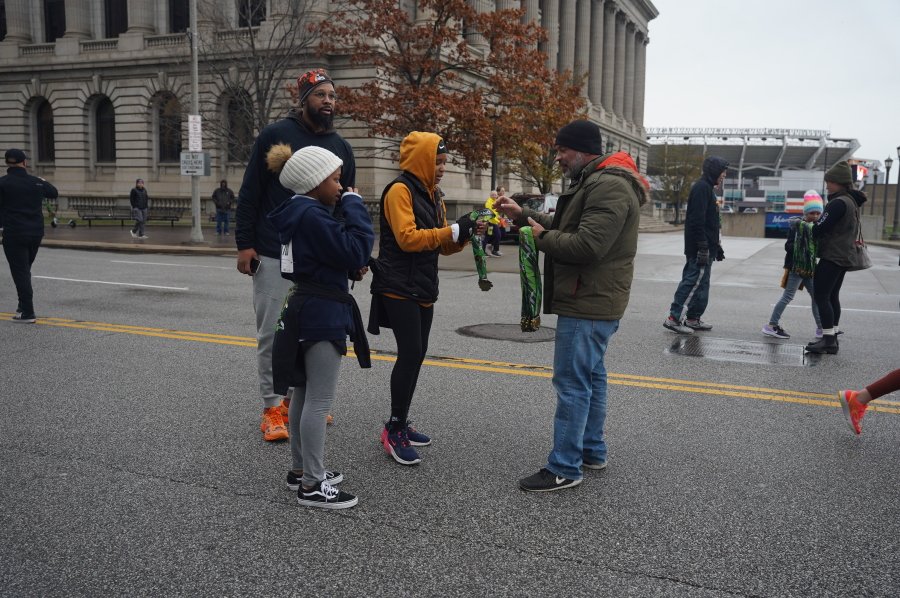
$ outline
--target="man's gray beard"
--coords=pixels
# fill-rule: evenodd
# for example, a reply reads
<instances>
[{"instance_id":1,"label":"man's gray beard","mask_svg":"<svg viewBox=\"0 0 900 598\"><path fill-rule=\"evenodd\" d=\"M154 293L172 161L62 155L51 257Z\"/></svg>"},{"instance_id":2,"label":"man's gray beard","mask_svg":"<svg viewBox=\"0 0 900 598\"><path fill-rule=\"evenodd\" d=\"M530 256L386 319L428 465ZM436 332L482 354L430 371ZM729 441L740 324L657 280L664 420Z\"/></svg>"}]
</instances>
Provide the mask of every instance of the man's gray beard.
<instances>
[{"instance_id":1,"label":"man's gray beard","mask_svg":"<svg viewBox=\"0 0 900 598\"><path fill-rule=\"evenodd\" d=\"M309 110L309 119L317 126L326 130L331 130L333 127L333 114L325 115L317 111Z\"/></svg>"}]
</instances>

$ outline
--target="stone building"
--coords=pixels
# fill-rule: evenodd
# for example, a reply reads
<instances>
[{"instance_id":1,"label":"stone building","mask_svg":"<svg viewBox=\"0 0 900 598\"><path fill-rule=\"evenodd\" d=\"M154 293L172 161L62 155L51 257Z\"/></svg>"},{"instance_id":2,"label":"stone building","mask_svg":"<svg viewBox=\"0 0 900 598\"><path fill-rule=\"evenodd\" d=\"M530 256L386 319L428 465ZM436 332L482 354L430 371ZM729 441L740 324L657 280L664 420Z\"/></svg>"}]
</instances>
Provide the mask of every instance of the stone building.
<instances>
[{"instance_id":1,"label":"stone building","mask_svg":"<svg viewBox=\"0 0 900 598\"><path fill-rule=\"evenodd\" d=\"M190 177L180 175L180 152L188 149L187 116L190 104L189 0L0 0L0 148L21 147L30 155L32 171L54 182L64 198L113 197L124 203L136 177L145 179L152 198L190 198ZM537 20L548 31L548 66L588 75L585 90L592 119L601 125L608 148L629 151L644 170L648 149L643 125L644 87L648 24L659 13L649 0L468 0L480 11L523 6L526 20ZM198 24L200 34L226 38L249 24L265 30L289 0L199 0L217 9L220 19ZM201 178L201 195L207 198L221 178L238 188L243 171L243 156L233 154L226 143L209 144L205 139L203 149L211 154L211 176ZM376 195L395 172L395 166L386 159L364 158L358 162L358 184L365 195ZM448 198L481 197L489 184L489 173L455 171L444 179ZM314 65L327 67L338 83L364 80L368 73L352 70L332 58L298 54L294 75ZM228 120L230 97L213 80L200 78L200 114L216 113ZM358 150L370 144L363 128L348 126L339 129ZM330 0L308 0L310 18L327 18ZM285 112L286 101L273 107L273 120ZM415 1L402 0L413 12ZM517 191L517 181L509 180L507 185Z\"/></svg>"}]
</instances>

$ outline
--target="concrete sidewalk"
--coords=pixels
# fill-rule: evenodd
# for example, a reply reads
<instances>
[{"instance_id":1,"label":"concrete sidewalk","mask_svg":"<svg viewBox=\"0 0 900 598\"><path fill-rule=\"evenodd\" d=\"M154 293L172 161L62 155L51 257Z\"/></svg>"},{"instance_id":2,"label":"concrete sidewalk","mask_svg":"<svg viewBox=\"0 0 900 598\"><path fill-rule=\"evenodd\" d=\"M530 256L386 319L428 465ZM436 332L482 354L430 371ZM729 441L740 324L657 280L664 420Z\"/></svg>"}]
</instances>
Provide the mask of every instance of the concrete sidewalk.
<instances>
[{"instance_id":1,"label":"concrete sidewalk","mask_svg":"<svg viewBox=\"0 0 900 598\"><path fill-rule=\"evenodd\" d=\"M132 239L128 226L106 225L87 226L80 224L74 228L61 226L57 228L46 227L42 246L87 250L109 251L129 253L154 253L167 254L236 256L237 251L233 235L216 235L213 227L203 227L204 243L191 243L191 227L186 225L166 226L168 225L148 226L146 232L148 240ZM488 259L488 272L518 273L518 246L511 243L504 243L501 248L502 257ZM470 247L456 254L441 257L440 264L441 269L463 271L474 270L473 256ZM887 247L900 250L900 241L881 240L875 241L869 240L868 245ZM668 232L656 231L641 231L641 237L681 235L681 230Z\"/></svg>"}]
</instances>

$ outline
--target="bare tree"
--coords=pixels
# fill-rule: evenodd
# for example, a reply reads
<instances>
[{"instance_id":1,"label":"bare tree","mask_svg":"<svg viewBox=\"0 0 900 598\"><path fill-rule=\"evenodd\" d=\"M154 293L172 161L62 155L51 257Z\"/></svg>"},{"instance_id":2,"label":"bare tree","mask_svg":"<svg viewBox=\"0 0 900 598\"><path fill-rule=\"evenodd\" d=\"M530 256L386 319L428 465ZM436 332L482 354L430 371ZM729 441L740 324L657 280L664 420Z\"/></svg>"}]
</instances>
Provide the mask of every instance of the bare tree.
<instances>
[{"instance_id":1,"label":"bare tree","mask_svg":"<svg viewBox=\"0 0 900 598\"><path fill-rule=\"evenodd\" d=\"M314 11L316 0L239 0L233 12L226 3L214 0L198 0L198 28L200 32L199 57L201 76L211 87L216 101L204 107L204 133L216 146L228 149L226 159L244 162L249 155L256 133L290 108L293 80L300 72L309 68L316 54L318 35L310 25L325 16Z\"/></svg>"},{"instance_id":2,"label":"bare tree","mask_svg":"<svg viewBox=\"0 0 900 598\"><path fill-rule=\"evenodd\" d=\"M664 201L675 204L675 217L674 224L680 224L681 205L687 200L693 182L699 178L702 170L703 156L702 148L682 145L665 145L663 151L656 153L656 159L648 164L647 171L648 177L655 182L662 194Z\"/></svg>"}]
</instances>

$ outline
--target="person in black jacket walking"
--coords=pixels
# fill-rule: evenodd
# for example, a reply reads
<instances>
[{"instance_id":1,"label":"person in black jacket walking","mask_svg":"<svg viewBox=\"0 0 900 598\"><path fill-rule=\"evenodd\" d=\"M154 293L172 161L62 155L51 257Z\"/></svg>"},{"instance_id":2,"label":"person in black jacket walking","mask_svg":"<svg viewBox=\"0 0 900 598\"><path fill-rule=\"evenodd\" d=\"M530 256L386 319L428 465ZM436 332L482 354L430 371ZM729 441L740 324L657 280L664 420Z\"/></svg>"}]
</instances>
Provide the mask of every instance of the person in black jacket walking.
<instances>
[{"instance_id":1,"label":"person in black jacket walking","mask_svg":"<svg viewBox=\"0 0 900 598\"><path fill-rule=\"evenodd\" d=\"M290 401L275 393L272 374L272 346L276 324L283 301L290 288L290 282L280 276L281 247L277 232L267 216L294 194L280 184L277 170L270 169L266 162L267 153L275 144L287 144L295 152L303 147L316 146L327 149L339 157L343 164L340 180L344 188L355 187L355 161L351 146L333 128L334 111L337 98L333 81L323 69L315 69L297 78L299 108L292 109L285 118L269 125L261 131L254 144L239 192L235 218L235 238L238 251L237 270L253 278L253 300L257 329L257 364L260 394L264 404L261 429L266 442L288 439L287 421Z\"/></svg>"},{"instance_id":2,"label":"person in black jacket walking","mask_svg":"<svg viewBox=\"0 0 900 598\"><path fill-rule=\"evenodd\" d=\"M724 252L721 246L720 231L720 217L714 188L723 183L729 163L720 157L711 156L704 159L701 178L693 184L689 196L684 230L686 263L684 267L681 281L676 291L668 316L664 322L664 327L676 333L691 334L694 330L703 331L711 330L712 326L700 320L708 304L710 280L711 258L720 261L724 260Z\"/></svg>"},{"instance_id":3,"label":"person in black jacket walking","mask_svg":"<svg viewBox=\"0 0 900 598\"><path fill-rule=\"evenodd\" d=\"M131 237L136 238L147 239L148 237L145 233L145 225L149 212L149 200L147 191L144 185L144 180L139 178L130 193L130 203L135 224L131 231Z\"/></svg>"},{"instance_id":4,"label":"person in black jacket walking","mask_svg":"<svg viewBox=\"0 0 900 598\"><path fill-rule=\"evenodd\" d=\"M58 197L58 190L45 180L27 173L26 155L21 149L8 149L5 154L5 162L8 167L6 176L0 177L0 220L3 224L3 248L18 295L18 306L12 321L27 323L36 323L36 316L33 304L33 291L31 283L31 267L36 257L44 232L42 207L44 199L54 199Z\"/></svg>"}]
</instances>

